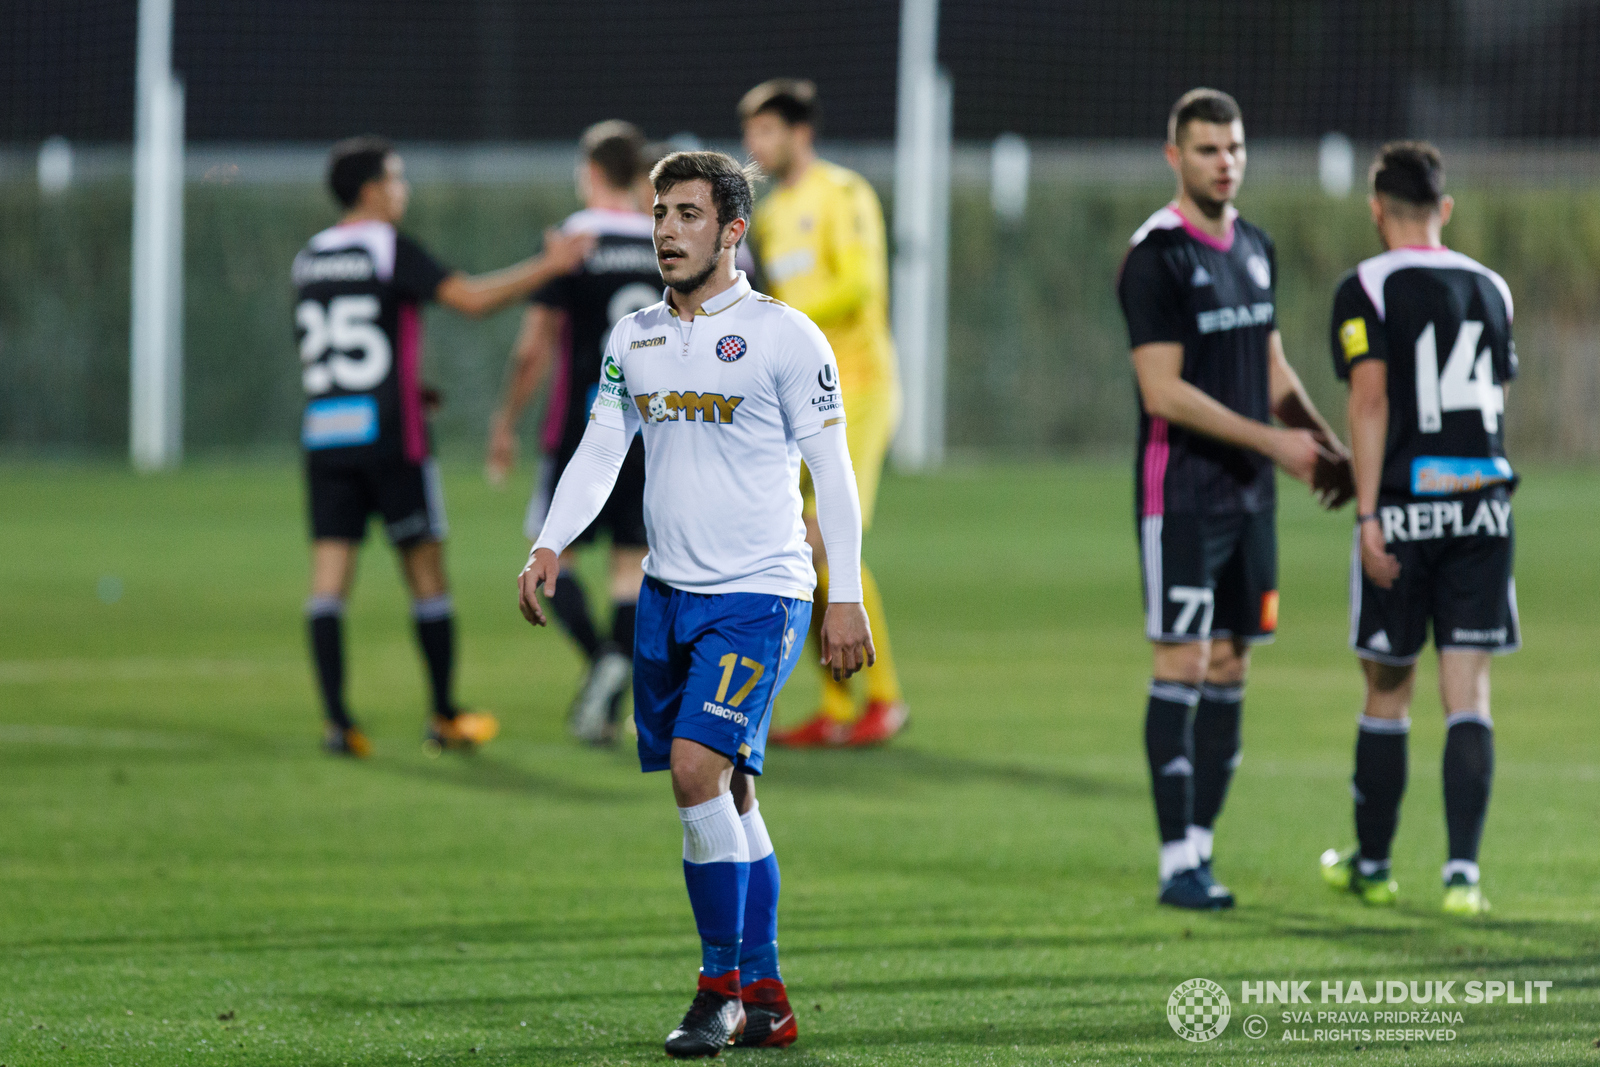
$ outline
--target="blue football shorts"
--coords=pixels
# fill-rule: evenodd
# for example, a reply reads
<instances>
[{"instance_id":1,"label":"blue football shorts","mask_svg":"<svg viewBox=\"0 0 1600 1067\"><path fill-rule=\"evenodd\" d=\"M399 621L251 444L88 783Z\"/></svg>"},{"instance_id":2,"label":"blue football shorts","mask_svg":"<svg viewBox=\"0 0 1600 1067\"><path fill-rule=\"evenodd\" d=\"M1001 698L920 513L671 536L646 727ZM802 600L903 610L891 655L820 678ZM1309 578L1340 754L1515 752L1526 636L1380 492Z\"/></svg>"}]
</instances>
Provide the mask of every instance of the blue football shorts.
<instances>
[{"instance_id":1,"label":"blue football shorts","mask_svg":"<svg viewBox=\"0 0 1600 1067\"><path fill-rule=\"evenodd\" d=\"M805 643L812 605L809 601L757 593L699 594L680 590L648 577L643 581L636 615L633 686L639 757L643 772L668 770L673 738L688 738L729 757L740 772L760 775L774 701L797 662Z\"/></svg>"}]
</instances>

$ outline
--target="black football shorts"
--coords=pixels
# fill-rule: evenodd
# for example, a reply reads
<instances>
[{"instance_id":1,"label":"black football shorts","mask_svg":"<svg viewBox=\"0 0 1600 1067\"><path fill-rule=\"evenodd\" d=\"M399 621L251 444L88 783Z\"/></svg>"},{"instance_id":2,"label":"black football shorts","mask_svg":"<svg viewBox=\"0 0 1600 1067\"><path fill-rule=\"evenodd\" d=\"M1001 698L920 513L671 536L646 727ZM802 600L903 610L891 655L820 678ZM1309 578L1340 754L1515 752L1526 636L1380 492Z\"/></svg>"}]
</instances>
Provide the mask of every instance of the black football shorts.
<instances>
[{"instance_id":1,"label":"black football shorts","mask_svg":"<svg viewBox=\"0 0 1600 1067\"><path fill-rule=\"evenodd\" d=\"M611 494L598 516L571 545L580 546L591 544L602 530L608 531L612 547L647 547L647 537L643 514L643 499L645 468L642 438L636 435L631 443ZM547 516L556 486L572 455L569 450L546 455L541 462L534 490L525 516L524 533L529 541L536 541Z\"/></svg>"},{"instance_id":2,"label":"black football shorts","mask_svg":"<svg viewBox=\"0 0 1600 1067\"><path fill-rule=\"evenodd\" d=\"M403 548L426 541L443 541L448 531L437 463L431 457L418 465L398 457L348 465L330 463L322 459L307 459L307 478L312 538L317 539L341 539L359 543L364 540L370 515L379 514L389 539L395 546Z\"/></svg>"},{"instance_id":3,"label":"black football shorts","mask_svg":"<svg viewBox=\"0 0 1600 1067\"><path fill-rule=\"evenodd\" d=\"M1400 561L1401 572L1390 590L1379 589L1366 575L1360 561L1359 528L1355 534L1351 568L1350 646L1361 658L1392 665L1414 664L1427 640L1430 622L1438 650L1475 650L1501 654L1521 647L1513 573L1514 537L1510 502L1502 490L1463 498L1431 500L1381 499L1378 514L1388 550Z\"/></svg>"},{"instance_id":4,"label":"black football shorts","mask_svg":"<svg viewBox=\"0 0 1600 1067\"><path fill-rule=\"evenodd\" d=\"M1275 512L1271 510L1210 516L1180 513L1146 516L1140 519L1141 572L1143 577L1147 636L1152 641L1185 642L1217 638L1240 638L1256 644L1270 641L1276 631L1278 608Z\"/></svg>"}]
</instances>

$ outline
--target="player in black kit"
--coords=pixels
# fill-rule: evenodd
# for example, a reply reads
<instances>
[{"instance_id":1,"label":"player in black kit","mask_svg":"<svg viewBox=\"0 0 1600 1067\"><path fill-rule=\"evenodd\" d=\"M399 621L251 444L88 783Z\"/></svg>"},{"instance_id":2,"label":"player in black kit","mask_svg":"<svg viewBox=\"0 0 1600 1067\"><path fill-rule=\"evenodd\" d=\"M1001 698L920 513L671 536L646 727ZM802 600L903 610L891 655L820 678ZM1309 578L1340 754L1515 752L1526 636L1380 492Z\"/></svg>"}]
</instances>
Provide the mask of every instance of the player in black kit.
<instances>
[{"instance_id":1,"label":"player in black kit","mask_svg":"<svg viewBox=\"0 0 1600 1067\"><path fill-rule=\"evenodd\" d=\"M1233 206L1245 165L1243 125L1237 104L1226 93L1198 88L1181 97L1169 116L1166 158L1178 177L1178 197L1137 230L1119 276L1119 287L1142 404L1134 488L1149 640L1154 644L1154 666L1145 719L1145 741L1160 836L1161 903L1200 910L1232 907L1233 897L1211 874L1213 828L1239 757L1242 698L1252 644L1272 639L1278 609L1274 464L1313 486L1324 506L1337 507L1351 496L1348 458L1337 437L1314 408L1284 354L1275 316L1275 252L1267 234L1239 218Z\"/></svg>"},{"instance_id":2,"label":"player in black kit","mask_svg":"<svg viewBox=\"0 0 1600 1067\"><path fill-rule=\"evenodd\" d=\"M1445 912L1473 916L1489 910L1479 885L1478 850L1492 781L1493 747L1489 676L1491 655L1515 651L1520 642L1512 569L1513 541L1510 495L1517 483L1504 451L1504 386L1517 372L1510 291L1497 273L1442 245L1441 233L1452 212L1439 152L1423 142L1386 145L1372 169L1371 213L1386 251L1360 264L1338 287L1331 323L1335 371L1350 384L1349 410L1358 510L1351 578L1351 645L1361 662L1367 685L1352 777L1358 849L1323 854L1324 875L1335 888L1353 890L1369 903L1392 904L1398 887L1390 874L1390 850L1407 775L1407 738L1415 665L1432 624L1447 731L1442 771L1450 858L1443 868Z\"/></svg>"},{"instance_id":3,"label":"player in black kit","mask_svg":"<svg viewBox=\"0 0 1600 1067\"><path fill-rule=\"evenodd\" d=\"M468 747L494 737L499 725L489 714L457 711L451 691L454 650L453 612L444 570L445 515L436 465L431 456L421 372L422 304L433 300L471 317L487 314L574 268L591 243L586 237L548 234L545 254L491 275L469 276L443 269L421 246L396 230L410 197L401 159L382 138L360 137L336 144L329 161L328 182L344 213L339 223L315 235L293 261L296 330L307 400L302 427L313 551L309 621L310 639L327 721L326 749L363 758L371 748L345 706L342 616L369 518L377 512L398 552L411 593L416 632L432 688L433 713L427 735L431 746Z\"/></svg>"},{"instance_id":4,"label":"player in black kit","mask_svg":"<svg viewBox=\"0 0 1600 1067\"><path fill-rule=\"evenodd\" d=\"M515 459L517 419L542 380L554 369L542 437L543 455L523 529L530 542L538 537L555 486L582 438L599 385L604 347L612 326L623 317L661 300L662 284L652 239L653 222L639 201L639 178L645 171L646 140L634 125L613 119L592 127L582 136L576 186L585 208L566 219L562 231L592 235L597 243L577 272L547 284L532 295L512 356L507 390L491 428L487 471L492 482L501 482ZM593 744L613 741L622 696L631 673L634 621L647 545L643 514L644 459L642 441L635 437L610 498L594 524L563 555L552 607L589 662L589 672L571 708L570 726L576 736ZM592 543L602 529L610 536L610 598L614 608L609 639L602 639L592 619L576 567L578 547Z\"/></svg>"}]
</instances>

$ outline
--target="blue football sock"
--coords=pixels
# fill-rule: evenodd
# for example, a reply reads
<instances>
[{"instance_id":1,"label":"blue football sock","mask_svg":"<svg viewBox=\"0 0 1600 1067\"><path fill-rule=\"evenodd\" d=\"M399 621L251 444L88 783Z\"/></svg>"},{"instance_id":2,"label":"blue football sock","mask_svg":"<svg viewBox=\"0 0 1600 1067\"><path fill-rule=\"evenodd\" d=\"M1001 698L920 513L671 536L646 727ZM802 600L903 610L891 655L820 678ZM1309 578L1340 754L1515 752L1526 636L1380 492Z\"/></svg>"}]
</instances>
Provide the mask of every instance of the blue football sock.
<instances>
[{"instance_id":1,"label":"blue football sock","mask_svg":"<svg viewBox=\"0 0 1600 1067\"><path fill-rule=\"evenodd\" d=\"M702 974L713 979L738 970L750 871L747 842L730 792L695 807L678 809L684 828L684 877L702 944Z\"/></svg>"},{"instance_id":2,"label":"blue football sock","mask_svg":"<svg viewBox=\"0 0 1600 1067\"><path fill-rule=\"evenodd\" d=\"M744 933L739 962L741 984L746 986L760 979L780 980L777 951L777 910L781 881L779 869L770 839L756 803L750 811L741 817L751 858L748 893L746 899Z\"/></svg>"}]
</instances>

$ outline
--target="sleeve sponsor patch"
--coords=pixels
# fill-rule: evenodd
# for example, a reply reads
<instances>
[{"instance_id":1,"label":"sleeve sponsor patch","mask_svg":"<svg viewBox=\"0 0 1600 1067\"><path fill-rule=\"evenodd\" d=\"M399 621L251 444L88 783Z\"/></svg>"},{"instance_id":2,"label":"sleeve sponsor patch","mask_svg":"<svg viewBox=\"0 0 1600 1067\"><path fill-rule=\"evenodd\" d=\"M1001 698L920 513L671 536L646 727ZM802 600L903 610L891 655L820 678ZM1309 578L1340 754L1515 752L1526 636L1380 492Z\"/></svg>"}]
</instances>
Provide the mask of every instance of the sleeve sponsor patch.
<instances>
[{"instance_id":1,"label":"sleeve sponsor patch","mask_svg":"<svg viewBox=\"0 0 1600 1067\"><path fill-rule=\"evenodd\" d=\"M623 373L609 351L605 356L593 410L597 411L604 409L621 413L626 410L625 406L627 394Z\"/></svg>"},{"instance_id":2,"label":"sleeve sponsor patch","mask_svg":"<svg viewBox=\"0 0 1600 1067\"><path fill-rule=\"evenodd\" d=\"M1339 329L1339 335L1346 360L1351 361L1359 356L1367 354L1370 350L1365 319L1357 316L1342 323Z\"/></svg>"}]
</instances>

